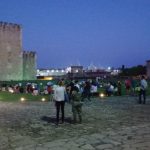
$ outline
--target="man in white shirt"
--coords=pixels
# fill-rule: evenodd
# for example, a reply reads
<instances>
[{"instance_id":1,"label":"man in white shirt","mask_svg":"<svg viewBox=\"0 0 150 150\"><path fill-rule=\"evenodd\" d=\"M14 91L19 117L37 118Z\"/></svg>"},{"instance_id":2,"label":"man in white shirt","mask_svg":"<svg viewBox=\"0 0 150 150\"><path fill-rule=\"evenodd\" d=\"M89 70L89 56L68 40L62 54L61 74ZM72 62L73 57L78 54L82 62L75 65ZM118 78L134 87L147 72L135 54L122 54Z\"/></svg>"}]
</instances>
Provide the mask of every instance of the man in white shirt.
<instances>
[{"instance_id":1,"label":"man in white shirt","mask_svg":"<svg viewBox=\"0 0 150 150\"><path fill-rule=\"evenodd\" d=\"M59 113L61 108L62 117L61 119L62 121L63 124L64 122L64 113L65 99L65 93L66 91L64 86L62 86L62 82L59 82L57 87L54 88L54 97L56 109L56 123L58 126L59 120Z\"/></svg>"},{"instance_id":2,"label":"man in white shirt","mask_svg":"<svg viewBox=\"0 0 150 150\"><path fill-rule=\"evenodd\" d=\"M146 102L146 93L147 85L148 87L147 81L146 81L144 76L143 75L140 82L140 86L139 99L139 104L141 104L142 102L142 97L143 95L143 104L147 103Z\"/></svg>"}]
</instances>

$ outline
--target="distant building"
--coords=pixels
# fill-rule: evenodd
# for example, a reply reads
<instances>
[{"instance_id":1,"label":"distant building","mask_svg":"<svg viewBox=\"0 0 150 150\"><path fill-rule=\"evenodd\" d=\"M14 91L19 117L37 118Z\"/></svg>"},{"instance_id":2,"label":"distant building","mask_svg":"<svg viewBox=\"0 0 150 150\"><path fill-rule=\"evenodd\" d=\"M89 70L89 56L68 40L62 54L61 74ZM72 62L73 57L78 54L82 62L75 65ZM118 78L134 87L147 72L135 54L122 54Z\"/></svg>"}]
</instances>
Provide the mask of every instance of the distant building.
<instances>
[{"instance_id":1,"label":"distant building","mask_svg":"<svg viewBox=\"0 0 150 150\"><path fill-rule=\"evenodd\" d=\"M83 66L72 66L68 68L67 67L67 72L72 73L83 73Z\"/></svg>"},{"instance_id":2,"label":"distant building","mask_svg":"<svg viewBox=\"0 0 150 150\"><path fill-rule=\"evenodd\" d=\"M97 67L92 63L88 66L87 70L90 71L95 72L97 69Z\"/></svg>"},{"instance_id":3,"label":"distant building","mask_svg":"<svg viewBox=\"0 0 150 150\"><path fill-rule=\"evenodd\" d=\"M84 73L85 77L88 78L105 78L110 76L111 74L112 73L105 70L98 69L94 71L93 70L89 70Z\"/></svg>"},{"instance_id":4,"label":"distant building","mask_svg":"<svg viewBox=\"0 0 150 150\"><path fill-rule=\"evenodd\" d=\"M56 78L54 79L59 78L65 77L67 73L65 69L38 69L37 72L37 76L36 74L38 80L39 79L45 79L50 80Z\"/></svg>"},{"instance_id":5,"label":"distant building","mask_svg":"<svg viewBox=\"0 0 150 150\"><path fill-rule=\"evenodd\" d=\"M67 77L70 79L89 79L89 78L93 79L106 77L110 76L111 72L108 71L104 69L99 69L95 66L92 64L86 69L84 69L83 66L71 66L69 70L68 68L68 72Z\"/></svg>"},{"instance_id":6,"label":"distant building","mask_svg":"<svg viewBox=\"0 0 150 150\"><path fill-rule=\"evenodd\" d=\"M109 71L104 69L98 69L95 67L89 67L86 69L82 68L84 67L80 65L79 66L75 65L73 66L68 67L65 69L38 69L37 72L37 79L44 79L48 80L55 79L60 79L64 78L71 79L89 79L89 78L93 79L100 78L109 77L111 74L110 69Z\"/></svg>"},{"instance_id":7,"label":"distant building","mask_svg":"<svg viewBox=\"0 0 150 150\"><path fill-rule=\"evenodd\" d=\"M0 23L0 81L19 80L32 80L36 78L36 53L34 52L26 52L22 50L22 28L20 25L11 23L1 22Z\"/></svg>"},{"instance_id":8,"label":"distant building","mask_svg":"<svg viewBox=\"0 0 150 150\"><path fill-rule=\"evenodd\" d=\"M72 79L77 78L81 78L85 75L84 74L83 66L78 66L74 65L76 66L71 66L66 69L67 73L67 78Z\"/></svg>"}]
</instances>

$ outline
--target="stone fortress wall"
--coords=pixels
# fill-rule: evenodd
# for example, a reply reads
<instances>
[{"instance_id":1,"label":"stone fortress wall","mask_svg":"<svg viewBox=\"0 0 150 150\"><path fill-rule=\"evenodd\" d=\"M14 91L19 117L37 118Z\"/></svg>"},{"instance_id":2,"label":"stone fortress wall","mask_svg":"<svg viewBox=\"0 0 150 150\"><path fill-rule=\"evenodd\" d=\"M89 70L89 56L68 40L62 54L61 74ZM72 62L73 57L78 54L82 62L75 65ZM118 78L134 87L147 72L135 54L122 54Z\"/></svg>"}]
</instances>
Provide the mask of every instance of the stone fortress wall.
<instances>
[{"instance_id":1,"label":"stone fortress wall","mask_svg":"<svg viewBox=\"0 0 150 150\"><path fill-rule=\"evenodd\" d=\"M22 28L20 25L11 23L4 22L0 22L0 81L19 80L26 80L26 79L30 80L35 79L36 76L35 75L33 70L35 70L36 62L35 63L36 57L36 56L35 52L30 52L31 54L34 53L34 55L29 55L28 58L31 56L31 58L30 59L26 59L25 55L23 54L25 53L22 49ZM28 63L27 60L31 60ZM27 75L26 75L28 72L28 78ZM29 66L31 67L26 67Z\"/></svg>"},{"instance_id":2,"label":"stone fortress wall","mask_svg":"<svg viewBox=\"0 0 150 150\"><path fill-rule=\"evenodd\" d=\"M28 51L24 51L23 54L23 79L26 80L35 79L36 75L36 68L35 70L36 64L36 53L34 52Z\"/></svg>"}]
</instances>

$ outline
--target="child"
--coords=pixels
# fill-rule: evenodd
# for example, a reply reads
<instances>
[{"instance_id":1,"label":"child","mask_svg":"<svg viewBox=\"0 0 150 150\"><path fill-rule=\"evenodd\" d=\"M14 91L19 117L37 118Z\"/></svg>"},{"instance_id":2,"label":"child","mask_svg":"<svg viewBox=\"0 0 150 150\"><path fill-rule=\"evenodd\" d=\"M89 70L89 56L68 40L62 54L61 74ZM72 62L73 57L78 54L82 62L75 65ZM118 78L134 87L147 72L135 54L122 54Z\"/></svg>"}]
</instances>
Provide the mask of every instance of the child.
<instances>
[{"instance_id":1,"label":"child","mask_svg":"<svg viewBox=\"0 0 150 150\"><path fill-rule=\"evenodd\" d=\"M80 123L82 123L82 105L83 103L81 101L81 94L79 93L79 89L75 86L74 86L71 97L72 110L73 114L73 120L75 124L77 121L77 116L78 114L79 122Z\"/></svg>"}]
</instances>

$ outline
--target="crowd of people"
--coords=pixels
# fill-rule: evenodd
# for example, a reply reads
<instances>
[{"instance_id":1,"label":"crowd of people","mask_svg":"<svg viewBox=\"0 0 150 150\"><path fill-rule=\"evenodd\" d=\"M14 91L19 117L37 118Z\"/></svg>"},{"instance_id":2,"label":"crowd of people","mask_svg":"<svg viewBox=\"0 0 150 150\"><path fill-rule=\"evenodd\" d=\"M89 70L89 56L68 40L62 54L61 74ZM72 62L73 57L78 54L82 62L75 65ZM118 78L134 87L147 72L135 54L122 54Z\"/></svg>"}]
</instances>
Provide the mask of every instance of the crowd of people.
<instances>
[{"instance_id":1,"label":"crowd of people","mask_svg":"<svg viewBox=\"0 0 150 150\"><path fill-rule=\"evenodd\" d=\"M81 123L82 121L82 106L85 99L90 100L91 100L92 93L97 93L98 86L100 86L100 85L93 81L85 81L83 85L79 83L79 81L75 80L77 81L72 81L68 84L66 86L64 81L60 81L57 86L53 89L54 91L54 98L56 106L56 112L57 124L59 124L59 113L61 109L62 116L61 123L65 122L64 121L64 109L66 97L66 96L63 95L67 95L67 102L68 100L71 104L72 106L73 120L75 124L77 121L77 115L78 117L78 122ZM134 82L128 78L125 80L124 85L125 83L126 94L128 95L136 91L136 87L138 87L139 99L138 103L141 104L145 104L146 102L146 90L148 85L146 80L144 76L142 76L140 81L137 86L136 86ZM121 96L122 84L119 80L117 83L118 84L113 84L110 82L105 84L104 86L106 91L105 91L108 96L111 96L111 94L115 94Z\"/></svg>"},{"instance_id":2,"label":"crowd of people","mask_svg":"<svg viewBox=\"0 0 150 150\"><path fill-rule=\"evenodd\" d=\"M107 96L117 95L120 96L122 95L122 88L124 83L124 85L126 93L126 95L134 95L138 92L139 100L139 104L145 104L146 102L146 90L148 86L147 82L144 76L141 76L141 80L139 82L135 83L135 81L128 78L125 79L124 82L119 81L119 80L115 82L101 82L94 80L81 80L83 81L76 80L68 81L63 79L56 82L49 82L44 86L40 86L41 82L40 84L34 83L28 83L24 86L20 83L13 86L12 85L6 86L5 84L5 90L7 90L12 93L29 93L35 96L40 94L45 95L49 94L50 95L51 95L56 107L56 124L60 124L60 119L59 115L61 110L61 123L65 122L64 121L64 112L65 102L67 102L71 104L72 105L73 121L75 124L77 121L77 115L78 117L78 122L81 123L82 121L82 106L84 101L86 100L91 101L91 97L94 96L99 96L99 89L103 87L104 93ZM1 87L1 90L4 90L3 87Z\"/></svg>"}]
</instances>

